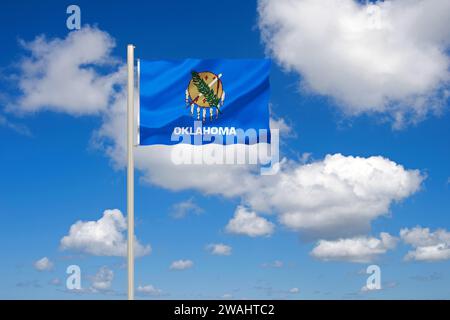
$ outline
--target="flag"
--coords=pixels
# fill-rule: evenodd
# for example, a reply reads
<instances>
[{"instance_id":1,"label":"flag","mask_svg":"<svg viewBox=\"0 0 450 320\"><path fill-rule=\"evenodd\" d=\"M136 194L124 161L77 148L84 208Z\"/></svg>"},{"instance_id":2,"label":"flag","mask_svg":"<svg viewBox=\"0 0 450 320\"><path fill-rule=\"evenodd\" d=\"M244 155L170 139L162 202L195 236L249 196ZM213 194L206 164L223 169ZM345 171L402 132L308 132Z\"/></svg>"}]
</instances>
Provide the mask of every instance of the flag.
<instances>
[{"instance_id":1,"label":"flag","mask_svg":"<svg viewBox=\"0 0 450 320\"><path fill-rule=\"evenodd\" d=\"M139 145L152 145L156 144L171 145L180 143L203 144L212 143L227 144L240 143L251 144L261 142L270 142L269 113L269 83L270 59L187 59L183 60L140 60L139 101Z\"/></svg>"}]
</instances>

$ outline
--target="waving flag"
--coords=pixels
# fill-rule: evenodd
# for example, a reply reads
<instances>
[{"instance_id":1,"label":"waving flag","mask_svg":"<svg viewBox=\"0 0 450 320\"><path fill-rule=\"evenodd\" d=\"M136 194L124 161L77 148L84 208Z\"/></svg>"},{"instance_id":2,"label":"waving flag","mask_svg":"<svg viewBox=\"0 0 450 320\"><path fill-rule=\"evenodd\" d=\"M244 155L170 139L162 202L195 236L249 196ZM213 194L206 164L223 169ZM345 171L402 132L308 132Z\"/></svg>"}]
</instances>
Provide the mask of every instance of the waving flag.
<instances>
[{"instance_id":1,"label":"waving flag","mask_svg":"<svg viewBox=\"0 0 450 320\"><path fill-rule=\"evenodd\" d=\"M140 61L140 100L139 123L139 145L145 145L164 144L169 145L180 143L204 144L213 142L221 144L238 143L250 144L265 141L270 142L269 113L269 83L270 61L266 59L253 60L249 59L244 60L210 59L203 60L197 59L187 59L185 60L170 60ZM243 133L247 135L254 134L254 139L247 138L239 139Z\"/></svg>"}]
</instances>

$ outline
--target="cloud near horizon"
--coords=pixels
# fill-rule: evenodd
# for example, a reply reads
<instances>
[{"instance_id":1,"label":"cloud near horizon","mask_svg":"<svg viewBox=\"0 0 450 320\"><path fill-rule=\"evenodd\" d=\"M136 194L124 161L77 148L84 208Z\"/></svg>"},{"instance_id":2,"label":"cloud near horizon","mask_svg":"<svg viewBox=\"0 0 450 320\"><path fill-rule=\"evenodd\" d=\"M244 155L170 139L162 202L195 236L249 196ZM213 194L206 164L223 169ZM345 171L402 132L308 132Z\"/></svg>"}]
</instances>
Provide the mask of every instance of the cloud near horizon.
<instances>
[{"instance_id":1,"label":"cloud near horizon","mask_svg":"<svg viewBox=\"0 0 450 320\"><path fill-rule=\"evenodd\" d=\"M117 209L105 210L102 217L96 221L78 221L70 227L68 235L64 236L60 241L60 248L63 250L71 250L97 256L112 256L127 257L127 242L126 233L127 227L126 220L121 211ZM141 257L151 253L151 245L142 245L135 236L135 257Z\"/></svg>"},{"instance_id":2,"label":"cloud near horizon","mask_svg":"<svg viewBox=\"0 0 450 320\"><path fill-rule=\"evenodd\" d=\"M450 259L450 232L444 229L438 229L432 233L429 228L425 228L418 226L411 229L405 228L400 230L400 236L404 243L412 246L414 250L409 251L405 257L407 261L413 260L417 261L434 262L441 261Z\"/></svg>"},{"instance_id":3,"label":"cloud near horizon","mask_svg":"<svg viewBox=\"0 0 450 320\"><path fill-rule=\"evenodd\" d=\"M318 241L316 247L311 251L311 255L319 260L330 261L342 261L360 263L368 263L372 262L382 255L396 247L398 239L387 233L382 232L379 239L374 237L367 237L363 236L345 239L340 239L331 241L323 240Z\"/></svg>"},{"instance_id":4,"label":"cloud near horizon","mask_svg":"<svg viewBox=\"0 0 450 320\"><path fill-rule=\"evenodd\" d=\"M172 262L169 268L171 270L178 270L176 271L186 270L191 268L195 265L194 264L192 260L184 260L180 259L182 260L177 260Z\"/></svg>"}]
</instances>

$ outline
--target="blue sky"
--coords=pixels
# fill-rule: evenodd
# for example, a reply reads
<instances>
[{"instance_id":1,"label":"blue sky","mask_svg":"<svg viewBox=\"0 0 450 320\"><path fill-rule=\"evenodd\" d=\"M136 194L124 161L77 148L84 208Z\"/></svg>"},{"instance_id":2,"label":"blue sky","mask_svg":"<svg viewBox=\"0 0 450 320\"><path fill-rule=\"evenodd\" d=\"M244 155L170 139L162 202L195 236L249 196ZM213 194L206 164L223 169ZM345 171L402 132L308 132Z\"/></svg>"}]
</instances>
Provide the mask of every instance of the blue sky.
<instances>
[{"instance_id":1,"label":"blue sky","mask_svg":"<svg viewBox=\"0 0 450 320\"><path fill-rule=\"evenodd\" d=\"M271 112L291 128L281 132L281 156L295 163L279 177L292 182L300 194L288 194L295 199L261 201L256 198L259 186L272 200L280 197L281 180L266 184L244 172L244 177L254 182L256 192L234 194L205 183L198 187L185 170L173 180L162 154L147 149L140 157L136 182L136 233L140 244L151 245L152 252L136 260L136 286L148 287L137 292L138 298L153 299L219 298L296 299L449 298L450 221L449 217L450 137L448 101L448 19L422 24L421 16L416 17L420 31L411 36L412 30L396 24L385 30L383 23L401 20L402 8L428 13L442 12L443 1L415 1L411 6L400 0L390 7L379 4L381 34L366 32L373 45L370 58L364 51L364 38L346 39L346 29L315 30L322 20L332 16L318 14L317 24L306 22L301 12L316 12L309 1L299 1L299 6L285 11L285 1L261 1L259 19L256 1L195 1L139 2L78 1L82 16L82 30L70 32L66 27L66 8L69 3L50 1L39 3L17 1L6 4L0 13L2 52L0 56L1 226L0 299L113 299L125 297L126 279L125 258L118 256L106 257L94 252L89 244L77 247L78 239L63 248L61 240L76 221L99 221L106 209L118 209L126 216L126 178L116 134L102 132L98 146L98 130L111 124L121 100L108 91L106 105L93 103L94 112L77 112L84 102L71 102L61 93L59 101L53 104L25 88L31 83L35 93L46 78L25 68L27 62L42 62L45 71L50 62L34 51L34 60L30 56L30 44L39 34L46 37L33 48L57 48L71 60L78 52L89 51L74 33L95 34L94 43L103 45L113 38L116 45L101 57L118 59L114 64L88 60L87 67L95 67L94 77L101 80L120 72L120 64L124 63L127 43L136 44L136 56L144 59L221 58L274 58L271 76ZM225 228L240 208L275 226L275 230L253 237ZM318 186L318 205L295 200L314 190L293 179L297 169L309 174L314 163L320 168L337 162L336 177L323 171L317 181L330 181ZM297 218L325 215L343 223L326 228L318 223L308 227L283 220L293 210ZM373 8L348 1L349 7L341 7L332 1L334 16L358 24L357 14ZM81 266L83 292L75 293L65 290L66 267L73 264ZM367 292L361 289L366 283L365 268L374 263L381 267L383 289ZM97 286L99 269L104 266L114 272L105 291ZM214 255L205 248L209 244L224 244L232 248L230 255ZM333 183L347 183L340 165L349 171L352 188L334 189ZM193 267L182 270L171 270L170 265L177 260L192 261ZM399 44L394 55L382 36L388 36ZM80 78L66 78L62 88L77 86ZM232 179L240 176L229 167L219 172ZM185 217L177 219L172 215L179 207L186 208ZM368 250L366 254L342 252L361 246ZM381 85L373 75L389 69ZM39 270L35 263L45 257L51 261ZM363 173L373 165L380 166L368 177ZM437 250L437 254L420 256L421 250ZM73 51L67 50L69 33L74 41ZM389 241L382 242L380 232L389 233ZM214 172L197 167L198 175ZM320 250L327 244L334 248L332 252ZM365 221L371 228L360 227L357 221ZM412 81L410 70L421 73ZM328 154L343 157L324 160ZM57 38L60 44L52 47L51 40ZM413 64L409 57L424 59ZM282 26L279 30L272 29L275 22ZM367 160L379 155L375 164ZM104 149L105 144L112 147L111 153ZM312 37L304 37L307 27ZM375 89L374 100L367 98ZM262 40L262 29L269 36ZM373 181L378 173L382 181ZM361 213L352 207L360 205Z\"/></svg>"}]
</instances>

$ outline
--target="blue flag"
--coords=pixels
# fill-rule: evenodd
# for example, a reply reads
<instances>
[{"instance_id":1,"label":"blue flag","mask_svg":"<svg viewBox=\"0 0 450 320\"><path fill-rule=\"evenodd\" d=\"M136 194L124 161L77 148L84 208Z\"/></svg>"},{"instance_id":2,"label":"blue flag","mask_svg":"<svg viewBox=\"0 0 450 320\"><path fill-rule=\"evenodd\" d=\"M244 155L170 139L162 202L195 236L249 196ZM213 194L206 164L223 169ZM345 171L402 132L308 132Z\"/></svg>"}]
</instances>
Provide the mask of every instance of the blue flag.
<instances>
[{"instance_id":1,"label":"blue flag","mask_svg":"<svg viewBox=\"0 0 450 320\"><path fill-rule=\"evenodd\" d=\"M238 60L216 59L188 59L184 60L170 60L140 61L140 90L139 145L152 145L156 144L171 145L179 143L203 144L212 143L227 144L240 143L251 144L261 142L270 142L269 113L269 82L270 60L264 59L255 60L249 59Z\"/></svg>"}]
</instances>

